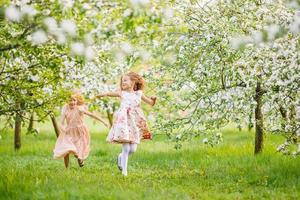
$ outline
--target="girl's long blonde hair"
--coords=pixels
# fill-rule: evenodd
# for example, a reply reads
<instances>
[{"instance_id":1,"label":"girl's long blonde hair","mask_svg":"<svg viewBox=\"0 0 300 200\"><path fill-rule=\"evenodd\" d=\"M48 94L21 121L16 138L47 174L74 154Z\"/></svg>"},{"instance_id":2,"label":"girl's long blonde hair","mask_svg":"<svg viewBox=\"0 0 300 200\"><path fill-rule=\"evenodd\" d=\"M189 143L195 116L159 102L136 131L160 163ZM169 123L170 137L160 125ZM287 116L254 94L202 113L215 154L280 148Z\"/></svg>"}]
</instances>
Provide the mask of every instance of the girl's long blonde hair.
<instances>
[{"instance_id":1,"label":"girl's long blonde hair","mask_svg":"<svg viewBox=\"0 0 300 200\"><path fill-rule=\"evenodd\" d=\"M85 104L84 96L83 98L83 96L79 90L73 90L71 93L71 97L74 97L77 101L77 105L80 105L78 106L83 105Z\"/></svg>"}]
</instances>

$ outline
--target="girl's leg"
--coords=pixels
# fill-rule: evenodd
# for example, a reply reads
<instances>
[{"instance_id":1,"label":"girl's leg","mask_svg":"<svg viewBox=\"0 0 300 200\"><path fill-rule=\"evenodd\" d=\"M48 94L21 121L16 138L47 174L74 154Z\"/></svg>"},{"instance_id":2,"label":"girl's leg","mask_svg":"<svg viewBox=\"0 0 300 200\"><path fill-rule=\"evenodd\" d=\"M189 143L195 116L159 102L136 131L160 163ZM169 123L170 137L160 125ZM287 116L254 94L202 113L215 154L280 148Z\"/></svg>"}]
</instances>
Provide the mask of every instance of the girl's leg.
<instances>
[{"instance_id":1,"label":"girl's leg","mask_svg":"<svg viewBox=\"0 0 300 200\"><path fill-rule=\"evenodd\" d=\"M83 167L84 165L84 160L77 158L77 160L79 167Z\"/></svg>"},{"instance_id":2,"label":"girl's leg","mask_svg":"<svg viewBox=\"0 0 300 200\"><path fill-rule=\"evenodd\" d=\"M66 168L68 168L69 164L69 154L67 154L64 158L64 163Z\"/></svg>"},{"instance_id":3,"label":"girl's leg","mask_svg":"<svg viewBox=\"0 0 300 200\"><path fill-rule=\"evenodd\" d=\"M125 176L127 176L127 170L128 158L130 150L130 144L128 143L126 143L122 145L121 161L122 170L122 174Z\"/></svg>"},{"instance_id":4,"label":"girl's leg","mask_svg":"<svg viewBox=\"0 0 300 200\"><path fill-rule=\"evenodd\" d=\"M130 144L130 150L129 154L134 154L132 153L136 152L137 148L137 144Z\"/></svg>"}]
</instances>

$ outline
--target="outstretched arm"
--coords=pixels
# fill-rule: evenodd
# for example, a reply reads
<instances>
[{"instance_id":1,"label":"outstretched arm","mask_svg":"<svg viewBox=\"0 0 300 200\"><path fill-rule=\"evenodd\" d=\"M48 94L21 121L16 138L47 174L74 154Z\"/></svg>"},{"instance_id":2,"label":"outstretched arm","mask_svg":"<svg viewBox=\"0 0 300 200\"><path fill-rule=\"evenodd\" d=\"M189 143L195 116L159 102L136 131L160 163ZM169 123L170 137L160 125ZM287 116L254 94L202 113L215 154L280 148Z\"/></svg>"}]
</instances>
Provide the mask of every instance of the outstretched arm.
<instances>
[{"instance_id":1,"label":"outstretched arm","mask_svg":"<svg viewBox=\"0 0 300 200\"><path fill-rule=\"evenodd\" d=\"M62 109L61 117L59 125L59 128L63 131L65 131L65 124L64 126L66 118L66 117L65 113L67 108L66 107L65 105Z\"/></svg>"},{"instance_id":2,"label":"outstretched arm","mask_svg":"<svg viewBox=\"0 0 300 200\"><path fill-rule=\"evenodd\" d=\"M61 117L60 124L60 130L61 128L64 132L65 127L64 126L65 118L66 120L64 113Z\"/></svg>"},{"instance_id":3,"label":"outstretched arm","mask_svg":"<svg viewBox=\"0 0 300 200\"><path fill-rule=\"evenodd\" d=\"M99 98L107 96L112 97L120 97L120 95L121 97L120 92L105 92L107 93L103 93L96 95L96 98Z\"/></svg>"},{"instance_id":4,"label":"outstretched arm","mask_svg":"<svg viewBox=\"0 0 300 200\"><path fill-rule=\"evenodd\" d=\"M90 112L85 110L81 110L81 112L97 120L101 122L107 127L109 127L108 123L103 120L103 119L96 115Z\"/></svg>"},{"instance_id":5,"label":"outstretched arm","mask_svg":"<svg viewBox=\"0 0 300 200\"><path fill-rule=\"evenodd\" d=\"M142 100L146 103L152 106L154 106L156 102L157 97L150 97L150 98L145 96L143 93L142 98Z\"/></svg>"}]
</instances>

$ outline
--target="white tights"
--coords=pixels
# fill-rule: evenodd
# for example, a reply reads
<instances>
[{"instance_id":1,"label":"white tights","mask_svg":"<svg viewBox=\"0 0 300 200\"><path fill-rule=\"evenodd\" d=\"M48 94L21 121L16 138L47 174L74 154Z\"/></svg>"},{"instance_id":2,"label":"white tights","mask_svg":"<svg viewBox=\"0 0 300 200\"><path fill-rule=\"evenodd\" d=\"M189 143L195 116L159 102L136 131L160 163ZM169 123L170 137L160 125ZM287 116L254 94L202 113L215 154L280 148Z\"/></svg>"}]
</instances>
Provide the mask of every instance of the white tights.
<instances>
[{"instance_id":1,"label":"white tights","mask_svg":"<svg viewBox=\"0 0 300 200\"><path fill-rule=\"evenodd\" d=\"M136 151L137 147L137 144L132 144L126 143L122 145L122 151L119 155L121 163L120 162L122 169L122 174L126 176L127 176L127 168L128 160L128 156Z\"/></svg>"}]
</instances>

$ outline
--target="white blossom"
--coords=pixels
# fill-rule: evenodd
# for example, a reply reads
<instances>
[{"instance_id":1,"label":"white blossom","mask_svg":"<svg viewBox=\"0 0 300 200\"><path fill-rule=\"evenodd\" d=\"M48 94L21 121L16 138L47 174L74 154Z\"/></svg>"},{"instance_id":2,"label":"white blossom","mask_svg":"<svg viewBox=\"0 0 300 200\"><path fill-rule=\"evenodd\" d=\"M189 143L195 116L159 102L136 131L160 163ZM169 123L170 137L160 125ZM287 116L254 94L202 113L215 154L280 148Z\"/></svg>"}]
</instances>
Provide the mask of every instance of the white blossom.
<instances>
[{"instance_id":1,"label":"white blossom","mask_svg":"<svg viewBox=\"0 0 300 200\"><path fill-rule=\"evenodd\" d=\"M132 5L132 6L137 8L141 7L145 7L149 5L150 1L151 0L130 0L130 2Z\"/></svg>"},{"instance_id":2,"label":"white blossom","mask_svg":"<svg viewBox=\"0 0 300 200\"><path fill-rule=\"evenodd\" d=\"M55 35L56 39L58 44L65 44L67 40L66 36L65 35L62 31L56 31L54 35Z\"/></svg>"},{"instance_id":3,"label":"white blossom","mask_svg":"<svg viewBox=\"0 0 300 200\"><path fill-rule=\"evenodd\" d=\"M86 59L89 60L93 60L95 57L95 52L93 48L92 47L88 47L85 49L85 53L84 54Z\"/></svg>"},{"instance_id":4,"label":"white blossom","mask_svg":"<svg viewBox=\"0 0 300 200\"><path fill-rule=\"evenodd\" d=\"M183 135L180 134L176 135L176 139L180 140L182 136Z\"/></svg>"},{"instance_id":5,"label":"white blossom","mask_svg":"<svg viewBox=\"0 0 300 200\"><path fill-rule=\"evenodd\" d=\"M61 24L61 27L65 33L69 34L71 36L76 36L77 29L76 25L73 21L69 20L62 20L60 26Z\"/></svg>"},{"instance_id":6,"label":"white blossom","mask_svg":"<svg viewBox=\"0 0 300 200\"><path fill-rule=\"evenodd\" d=\"M137 26L135 30L137 34L139 34L143 32L144 31L146 30L142 27L140 26L138 26L138 28Z\"/></svg>"},{"instance_id":7,"label":"white blossom","mask_svg":"<svg viewBox=\"0 0 300 200\"><path fill-rule=\"evenodd\" d=\"M149 61L151 57L151 53L149 51L143 50L141 51L140 52L140 57L141 57L143 61Z\"/></svg>"},{"instance_id":8,"label":"white blossom","mask_svg":"<svg viewBox=\"0 0 300 200\"><path fill-rule=\"evenodd\" d=\"M86 45L93 45L94 43L93 35L90 33L88 34L86 34L84 38L84 41Z\"/></svg>"},{"instance_id":9,"label":"white blossom","mask_svg":"<svg viewBox=\"0 0 300 200\"><path fill-rule=\"evenodd\" d=\"M50 87L45 87L41 89L44 91L43 92L49 95L52 95L53 93L53 89Z\"/></svg>"},{"instance_id":10,"label":"white blossom","mask_svg":"<svg viewBox=\"0 0 300 200\"><path fill-rule=\"evenodd\" d=\"M48 38L45 32L46 31L44 31L41 29L37 31L32 34L31 37L32 43L36 45L42 44L46 42L47 42Z\"/></svg>"},{"instance_id":11,"label":"white blossom","mask_svg":"<svg viewBox=\"0 0 300 200\"><path fill-rule=\"evenodd\" d=\"M296 118L299 119L300 119L300 106L296 106L295 110L296 108Z\"/></svg>"},{"instance_id":12,"label":"white blossom","mask_svg":"<svg viewBox=\"0 0 300 200\"><path fill-rule=\"evenodd\" d=\"M300 30L300 17L299 15L295 15L294 17L294 21L290 24L289 28L292 33L297 34Z\"/></svg>"},{"instance_id":13,"label":"white blossom","mask_svg":"<svg viewBox=\"0 0 300 200\"><path fill-rule=\"evenodd\" d=\"M170 19L173 18L174 14L174 13L173 9L169 8L166 8L163 12L166 19Z\"/></svg>"},{"instance_id":14,"label":"white blossom","mask_svg":"<svg viewBox=\"0 0 300 200\"><path fill-rule=\"evenodd\" d=\"M120 46L121 50L125 53L127 54L131 54L133 50L133 48L131 44L127 42L123 42Z\"/></svg>"},{"instance_id":15,"label":"white blossom","mask_svg":"<svg viewBox=\"0 0 300 200\"><path fill-rule=\"evenodd\" d=\"M115 60L121 62L123 62L125 60L126 56L126 54L125 53L121 51L117 51L116 53L115 51Z\"/></svg>"},{"instance_id":16,"label":"white blossom","mask_svg":"<svg viewBox=\"0 0 300 200\"><path fill-rule=\"evenodd\" d=\"M39 105L43 104L44 101L41 99L37 99L38 104L41 104Z\"/></svg>"},{"instance_id":17,"label":"white blossom","mask_svg":"<svg viewBox=\"0 0 300 200\"><path fill-rule=\"evenodd\" d=\"M239 49L241 46L246 44L251 41L251 38L246 36L242 36L240 37L234 37L230 38L230 46L231 44L232 48L237 49Z\"/></svg>"},{"instance_id":18,"label":"white blossom","mask_svg":"<svg viewBox=\"0 0 300 200\"><path fill-rule=\"evenodd\" d=\"M222 137L222 133L219 132L215 135L218 137Z\"/></svg>"},{"instance_id":19,"label":"white blossom","mask_svg":"<svg viewBox=\"0 0 300 200\"><path fill-rule=\"evenodd\" d=\"M21 14L24 15L33 16L37 14L37 11L31 6L27 5L23 5L22 7L21 5Z\"/></svg>"},{"instance_id":20,"label":"white blossom","mask_svg":"<svg viewBox=\"0 0 300 200\"><path fill-rule=\"evenodd\" d=\"M59 1L63 6L65 8L72 8L74 4L74 0L59 0Z\"/></svg>"},{"instance_id":21,"label":"white blossom","mask_svg":"<svg viewBox=\"0 0 300 200\"><path fill-rule=\"evenodd\" d=\"M33 75L29 77L29 79L35 82L39 81L40 79L38 75Z\"/></svg>"},{"instance_id":22,"label":"white blossom","mask_svg":"<svg viewBox=\"0 0 300 200\"><path fill-rule=\"evenodd\" d=\"M127 17L131 15L132 11L131 9L126 9L123 14L123 17Z\"/></svg>"},{"instance_id":23,"label":"white blossom","mask_svg":"<svg viewBox=\"0 0 300 200\"><path fill-rule=\"evenodd\" d=\"M254 43L258 44L262 42L263 40L263 35L261 31L256 31L254 32L253 32L252 36Z\"/></svg>"},{"instance_id":24,"label":"white blossom","mask_svg":"<svg viewBox=\"0 0 300 200\"><path fill-rule=\"evenodd\" d=\"M47 28L47 30L51 33L55 33L53 32L57 31L58 27L56 20L52 17L48 17L44 19L43 22Z\"/></svg>"},{"instance_id":25,"label":"white blossom","mask_svg":"<svg viewBox=\"0 0 300 200\"><path fill-rule=\"evenodd\" d=\"M280 27L278 25L274 24L272 25L271 25L266 28L266 30L268 33L268 39L270 40L274 40L276 36L280 30Z\"/></svg>"},{"instance_id":26,"label":"white blossom","mask_svg":"<svg viewBox=\"0 0 300 200\"><path fill-rule=\"evenodd\" d=\"M50 15L51 11L49 9L45 9L42 11L43 15L47 16Z\"/></svg>"},{"instance_id":27,"label":"white blossom","mask_svg":"<svg viewBox=\"0 0 300 200\"><path fill-rule=\"evenodd\" d=\"M91 6L87 3L85 3L82 5L83 9L87 10L91 9Z\"/></svg>"},{"instance_id":28,"label":"white blossom","mask_svg":"<svg viewBox=\"0 0 300 200\"><path fill-rule=\"evenodd\" d=\"M85 51L85 48L83 43L79 42L74 42L76 43L72 43L71 48L71 50L72 54L80 56L84 55Z\"/></svg>"},{"instance_id":29,"label":"white blossom","mask_svg":"<svg viewBox=\"0 0 300 200\"><path fill-rule=\"evenodd\" d=\"M21 19L22 15L20 11L13 5L10 5L9 7L5 9L5 13L6 19L7 19L14 22L19 22Z\"/></svg>"}]
</instances>

